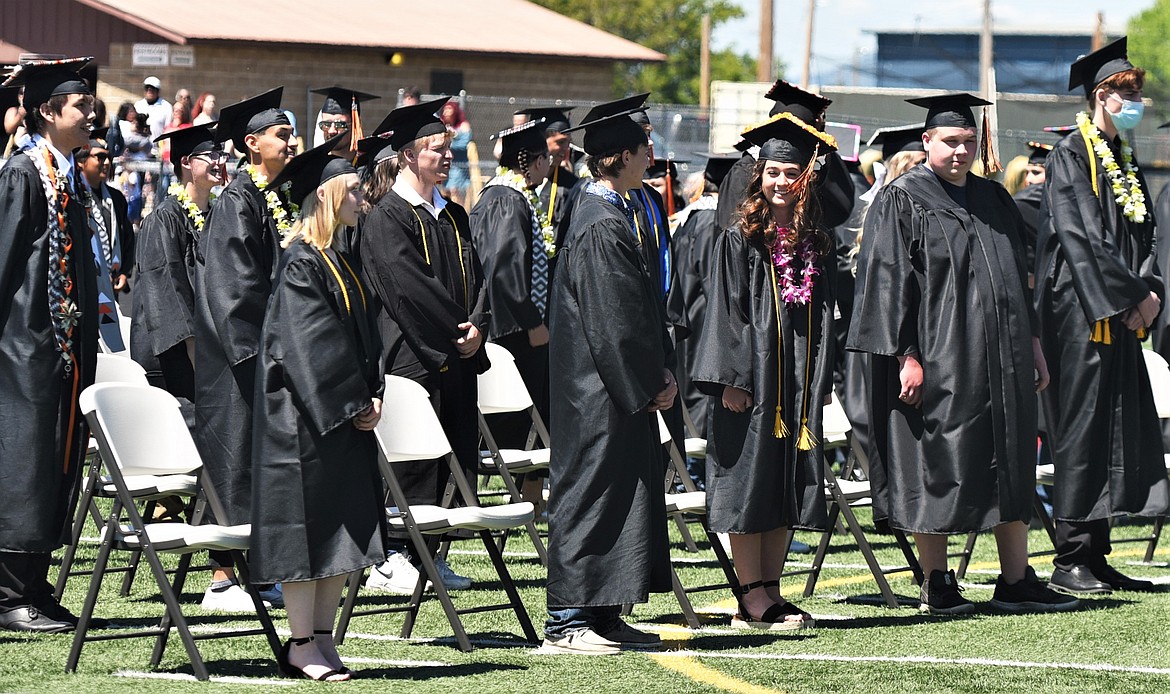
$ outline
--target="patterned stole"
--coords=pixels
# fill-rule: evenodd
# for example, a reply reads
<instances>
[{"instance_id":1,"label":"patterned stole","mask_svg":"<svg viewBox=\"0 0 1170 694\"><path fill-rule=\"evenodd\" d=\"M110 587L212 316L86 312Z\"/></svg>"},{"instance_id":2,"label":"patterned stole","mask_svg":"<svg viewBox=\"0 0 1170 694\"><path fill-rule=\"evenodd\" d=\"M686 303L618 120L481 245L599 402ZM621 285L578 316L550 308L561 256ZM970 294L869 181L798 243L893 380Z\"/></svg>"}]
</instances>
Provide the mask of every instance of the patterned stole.
<instances>
[{"instance_id":1,"label":"patterned stole","mask_svg":"<svg viewBox=\"0 0 1170 694\"><path fill-rule=\"evenodd\" d=\"M82 178L81 185L86 191L85 202L87 210L87 221L91 230L91 244L97 269L98 307L98 326L101 337L106 346L113 352L122 352L128 347L123 342L119 322L120 316L116 302L116 295L113 285L113 251L100 203L86 181Z\"/></svg>"}]
</instances>

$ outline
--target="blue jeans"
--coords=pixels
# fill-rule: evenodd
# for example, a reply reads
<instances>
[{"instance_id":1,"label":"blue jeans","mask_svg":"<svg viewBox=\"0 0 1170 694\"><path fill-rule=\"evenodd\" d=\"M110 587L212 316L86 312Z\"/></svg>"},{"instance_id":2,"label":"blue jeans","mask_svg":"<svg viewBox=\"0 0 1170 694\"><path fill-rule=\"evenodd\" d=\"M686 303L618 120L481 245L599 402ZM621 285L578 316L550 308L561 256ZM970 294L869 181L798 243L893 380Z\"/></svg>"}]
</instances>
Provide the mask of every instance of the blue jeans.
<instances>
[{"instance_id":1,"label":"blue jeans","mask_svg":"<svg viewBox=\"0 0 1170 694\"><path fill-rule=\"evenodd\" d=\"M621 606L590 606L568 608L556 610L549 610L549 616L545 625L544 631L547 638L561 638L573 632L588 628L592 628L596 633L601 634L607 633L617 627L620 620Z\"/></svg>"}]
</instances>

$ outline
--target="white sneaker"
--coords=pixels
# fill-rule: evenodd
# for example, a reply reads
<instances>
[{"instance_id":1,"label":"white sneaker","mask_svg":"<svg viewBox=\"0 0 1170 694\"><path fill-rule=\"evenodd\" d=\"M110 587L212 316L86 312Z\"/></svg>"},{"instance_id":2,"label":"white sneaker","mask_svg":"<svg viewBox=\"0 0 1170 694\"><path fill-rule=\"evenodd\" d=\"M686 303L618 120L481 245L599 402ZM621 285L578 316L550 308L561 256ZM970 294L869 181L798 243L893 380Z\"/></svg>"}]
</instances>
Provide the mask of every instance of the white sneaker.
<instances>
[{"instance_id":1,"label":"white sneaker","mask_svg":"<svg viewBox=\"0 0 1170 694\"><path fill-rule=\"evenodd\" d=\"M233 584L223 591L214 591L210 587L206 590L201 603L201 607L206 610L233 613L255 613L255 607L247 591L237 584ZM272 604L268 600L263 600L265 608L271 608Z\"/></svg>"},{"instance_id":2,"label":"white sneaker","mask_svg":"<svg viewBox=\"0 0 1170 694\"><path fill-rule=\"evenodd\" d=\"M272 607L284 608L285 604L283 596L282 587L280 583L275 583L272 588L268 590L260 591L259 595L266 603L270 603Z\"/></svg>"},{"instance_id":3,"label":"white sneaker","mask_svg":"<svg viewBox=\"0 0 1170 694\"><path fill-rule=\"evenodd\" d=\"M440 557L435 560L436 567L444 586L448 590L465 590L470 588L472 584L472 579L456 574L444 559Z\"/></svg>"},{"instance_id":4,"label":"white sneaker","mask_svg":"<svg viewBox=\"0 0 1170 694\"><path fill-rule=\"evenodd\" d=\"M420 573L406 558L403 554L395 552L390 555L387 561L374 566L371 570L363 585L368 589L402 595L412 595ZM428 591L431 587L429 580L426 587Z\"/></svg>"}]
</instances>

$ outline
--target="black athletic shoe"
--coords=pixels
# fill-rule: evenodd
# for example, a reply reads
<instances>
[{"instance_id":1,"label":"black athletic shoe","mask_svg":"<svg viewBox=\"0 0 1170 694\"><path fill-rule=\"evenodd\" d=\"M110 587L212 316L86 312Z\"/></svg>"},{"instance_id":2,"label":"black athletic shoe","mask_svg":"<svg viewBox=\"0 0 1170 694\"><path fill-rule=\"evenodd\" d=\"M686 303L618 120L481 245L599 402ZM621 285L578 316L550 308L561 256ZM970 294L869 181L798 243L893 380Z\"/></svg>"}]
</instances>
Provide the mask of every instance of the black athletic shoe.
<instances>
[{"instance_id":1,"label":"black athletic shoe","mask_svg":"<svg viewBox=\"0 0 1170 694\"><path fill-rule=\"evenodd\" d=\"M989 603L995 608L1010 613L1033 612L1057 612L1075 610L1081 605L1077 598L1051 590L1046 583L1039 580L1033 568L1028 567L1024 578L1014 584L1007 584L1001 575L996 582L993 599Z\"/></svg>"},{"instance_id":2,"label":"black athletic shoe","mask_svg":"<svg viewBox=\"0 0 1170 694\"><path fill-rule=\"evenodd\" d=\"M919 610L932 614L951 615L972 613L976 606L961 595L962 589L958 583L952 570L944 571L934 570L923 584L921 588Z\"/></svg>"}]
</instances>

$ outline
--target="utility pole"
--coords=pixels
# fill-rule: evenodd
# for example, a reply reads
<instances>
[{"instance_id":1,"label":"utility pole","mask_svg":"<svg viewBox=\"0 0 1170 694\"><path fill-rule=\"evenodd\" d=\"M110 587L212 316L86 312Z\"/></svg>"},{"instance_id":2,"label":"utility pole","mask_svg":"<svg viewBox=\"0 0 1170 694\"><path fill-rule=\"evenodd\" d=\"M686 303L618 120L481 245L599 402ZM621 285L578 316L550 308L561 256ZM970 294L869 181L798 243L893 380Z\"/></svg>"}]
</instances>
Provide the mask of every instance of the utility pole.
<instances>
[{"instance_id":1,"label":"utility pole","mask_svg":"<svg viewBox=\"0 0 1170 694\"><path fill-rule=\"evenodd\" d=\"M1096 23L1095 25L1091 43L1091 50L1095 51L1104 46L1104 21L1105 23L1104 13L1099 11L1096 16Z\"/></svg>"},{"instance_id":2,"label":"utility pole","mask_svg":"<svg viewBox=\"0 0 1170 694\"><path fill-rule=\"evenodd\" d=\"M983 14L979 58L979 86L981 98L994 102L994 94L989 93L993 87L989 78L993 65L993 31L991 7L991 0L983 0Z\"/></svg>"},{"instance_id":3,"label":"utility pole","mask_svg":"<svg viewBox=\"0 0 1170 694\"><path fill-rule=\"evenodd\" d=\"M709 107L710 93L710 50L711 28L711 18L709 14L703 14L701 21L700 77L699 107L705 109Z\"/></svg>"},{"instance_id":4,"label":"utility pole","mask_svg":"<svg viewBox=\"0 0 1170 694\"><path fill-rule=\"evenodd\" d=\"M772 74L773 68L773 36L774 32L773 19L773 0L760 0L760 22L759 53L757 69L757 82L773 82Z\"/></svg>"},{"instance_id":5,"label":"utility pole","mask_svg":"<svg viewBox=\"0 0 1170 694\"><path fill-rule=\"evenodd\" d=\"M812 51L814 20L816 0L808 0L808 13L806 25L806 43L805 52L803 58L803 63L801 83L801 88L807 90L810 82L810 67Z\"/></svg>"}]
</instances>

